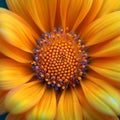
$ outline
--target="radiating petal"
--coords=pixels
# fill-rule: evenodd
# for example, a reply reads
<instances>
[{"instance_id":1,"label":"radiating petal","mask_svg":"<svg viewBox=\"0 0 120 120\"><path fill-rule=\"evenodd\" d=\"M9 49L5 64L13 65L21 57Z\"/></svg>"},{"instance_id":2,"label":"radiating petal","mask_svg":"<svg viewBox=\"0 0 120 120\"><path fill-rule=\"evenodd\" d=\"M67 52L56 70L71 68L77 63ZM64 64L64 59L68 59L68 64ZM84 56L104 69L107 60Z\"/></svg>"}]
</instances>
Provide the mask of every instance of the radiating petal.
<instances>
[{"instance_id":1,"label":"radiating petal","mask_svg":"<svg viewBox=\"0 0 120 120\"><path fill-rule=\"evenodd\" d=\"M119 59L117 60L112 59L108 58L109 59L104 60L106 59L94 60L94 62L89 65L92 70L107 78L112 79L112 80L120 82L120 60Z\"/></svg>"},{"instance_id":2,"label":"radiating petal","mask_svg":"<svg viewBox=\"0 0 120 120\"><path fill-rule=\"evenodd\" d=\"M27 82L33 77L32 70L30 72L31 67L30 69L30 66L23 64L21 64L12 60L8 59L0 59L0 72L1 70L0 75L0 88L3 89L10 89L22 84Z\"/></svg>"},{"instance_id":3,"label":"radiating petal","mask_svg":"<svg viewBox=\"0 0 120 120\"><path fill-rule=\"evenodd\" d=\"M107 114L110 115L116 116L116 113L117 115L120 111L119 112L120 108L119 100L116 99L103 89L98 86L98 85L91 82L92 81L86 80L88 81L82 81L81 83L84 93L86 97L86 98L91 105L99 111Z\"/></svg>"},{"instance_id":4,"label":"radiating petal","mask_svg":"<svg viewBox=\"0 0 120 120\"><path fill-rule=\"evenodd\" d=\"M77 87L79 88L75 88L74 90L76 94L76 96L77 96L82 108L83 115L83 119L88 120L94 120L94 119L96 115L97 114L93 111L92 110L92 107L90 111L89 107L90 108L88 104L87 103L86 99L85 98L82 90L81 87ZM92 113L93 112L94 112L94 117ZM98 118L97 120L99 120Z\"/></svg>"},{"instance_id":5,"label":"radiating petal","mask_svg":"<svg viewBox=\"0 0 120 120\"><path fill-rule=\"evenodd\" d=\"M6 56L11 58L21 63L30 63L32 61L32 57L30 53L26 52L15 47L11 45L3 39L3 38L0 34L0 52Z\"/></svg>"},{"instance_id":6,"label":"radiating petal","mask_svg":"<svg viewBox=\"0 0 120 120\"><path fill-rule=\"evenodd\" d=\"M110 98L109 102L107 103L112 102L114 103L111 103L111 109L113 106L114 112L115 110L118 115L120 113L119 109L117 112L118 107L120 110L120 99L119 90L112 86L113 85L109 83L109 85L107 81L105 81L105 79L98 78L100 77L97 75L90 74L86 76L88 77L87 78L95 84L100 88L106 92L108 94L110 95L108 96L112 96L107 98L109 99ZM116 105L113 105L114 104Z\"/></svg>"},{"instance_id":7,"label":"radiating petal","mask_svg":"<svg viewBox=\"0 0 120 120\"><path fill-rule=\"evenodd\" d=\"M100 10L99 15L98 13L97 17L100 17L111 12L118 11L120 10L120 0L113 0L115 1L111 0L104 0L102 7Z\"/></svg>"},{"instance_id":8,"label":"radiating petal","mask_svg":"<svg viewBox=\"0 0 120 120\"><path fill-rule=\"evenodd\" d=\"M119 36L115 38L106 42L107 43L100 44L102 45L98 48L100 49L92 49L90 55L92 57L107 57L120 56L120 36Z\"/></svg>"},{"instance_id":9,"label":"radiating petal","mask_svg":"<svg viewBox=\"0 0 120 120\"><path fill-rule=\"evenodd\" d=\"M120 11L116 11L118 12L114 12L110 14L104 16L98 19L97 19L86 28L81 35L82 39L84 39L86 41L86 45L88 46L97 44L111 39L119 35L120 35Z\"/></svg>"},{"instance_id":10,"label":"radiating petal","mask_svg":"<svg viewBox=\"0 0 120 120\"><path fill-rule=\"evenodd\" d=\"M84 109L84 106L83 107L84 111L83 109L84 119L85 120L118 120L120 119L116 116L108 115L102 114L98 114L95 112L93 110L91 114L91 110L93 109L88 109L90 110L86 109L88 110ZM92 106L91 105L91 107L92 107Z\"/></svg>"},{"instance_id":11,"label":"radiating petal","mask_svg":"<svg viewBox=\"0 0 120 120\"><path fill-rule=\"evenodd\" d=\"M50 120L54 120L56 113L56 99L55 92L56 91L52 90L47 89L37 105L30 111L29 111L27 116L27 120L45 120L49 119Z\"/></svg>"},{"instance_id":12,"label":"radiating petal","mask_svg":"<svg viewBox=\"0 0 120 120\"><path fill-rule=\"evenodd\" d=\"M97 110L90 104L89 103L86 99L84 94L81 88L82 87L77 87L79 88L75 88L75 92L81 104L83 113L83 119L86 120L110 120L108 119L113 120L118 120L117 116L115 115L109 115L103 112L101 112ZM94 99L93 102L95 102Z\"/></svg>"},{"instance_id":13,"label":"radiating petal","mask_svg":"<svg viewBox=\"0 0 120 120\"><path fill-rule=\"evenodd\" d=\"M73 25L75 22L75 21L77 18L79 14L83 1L81 0L75 0L77 1L73 0L69 0L63 1L65 0L60 0L60 13L62 22L62 26L65 30L66 27L70 27L68 28L71 29Z\"/></svg>"},{"instance_id":14,"label":"radiating petal","mask_svg":"<svg viewBox=\"0 0 120 120\"><path fill-rule=\"evenodd\" d=\"M103 4L103 1L105 0L93 0L92 5L88 13L85 18L80 25L78 29L80 29L77 31L80 31L80 34L82 30L86 29L86 28L88 25L89 24L93 21L94 21L97 15L101 9L101 8Z\"/></svg>"},{"instance_id":15,"label":"radiating petal","mask_svg":"<svg viewBox=\"0 0 120 120\"><path fill-rule=\"evenodd\" d=\"M5 120L26 120L25 115L23 113L22 115L20 114L18 115L8 114Z\"/></svg>"},{"instance_id":16,"label":"radiating petal","mask_svg":"<svg viewBox=\"0 0 120 120\"><path fill-rule=\"evenodd\" d=\"M7 5L9 9L20 16L26 21L27 21L28 24L33 28L35 32L39 35L41 31L40 31L38 27L34 22L34 21L31 17L29 13L29 10L27 4L24 3L27 3L23 0L6 0Z\"/></svg>"},{"instance_id":17,"label":"radiating petal","mask_svg":"<svg viewBox=\"0 0 120 120\"><path fill-rule=\"evenodd\" d=\"M83 109L84 120L118 120L120 119L116 116L109 115L103 114L98 114L95 112L90 110L93 110L91 109L86 109L88 110L84 109L84 105L83 107L84 111ZM92 106L91 105L91 107L92 107Z\"/></svg>"},{"instance_id":18,"label":"radiating petal","mask_svg":"<svg viewBox=\"0 0 120 120\"><path fill-rule=\"evenodd\" d=\"M60 27L62 23L60 17L60 0L57 0L57 4L56 9L57 7L56 12L55 23L55 27L58 28Z\"/></svg>"},{"instance_id":19,"label":"radiating petal","mask_svg":"<svg viewBox=\"0 0 120 120\"><path fill-rule=\"evenodd\" d=\"M40 98L42 97L45 90L45 86L41 85L41 84L38 80L36 81L32 81L34 82L27 83L11 90L8 94L5 100L5 106L7 110L11 113L15 114L22 113L28 110L32 107L39 102Z\"/></svg>"},{"instance_id":20,"label":"radiating petal","mask_svg":"<svg viewBox=\"0 0 120 120\"><path fill-rule=\"evenodd\" d=\"M32 1L26 0L26 2L19 0L12 0L12 3L11 0L7 0L7 2L10 8L12 9L13 5L14 7L13 11L15 11L21 15L27 20L28 18L32 19L37 26L44 32L49 31L51 29L53 29L55 20L56 10L57 0L31 0ZM28 14L28 15L26 18L24 14ZM18 8L14 6L17 5L18 7Z\"/></svg>"},{"instance_id":21,"label":"radiating petal","mask_svg":"<svg viewBox=\"0 0 120 120\"><path fill-rule=\"evenodd\" d=\"M112 110L117 114L115 115L119 115L120 113L120 99L119 94L116 93L118 92L116 92L115 96L114 94L112 94L111 95L113 89L113 92L115 91L114 88L112 89L112 87L107 86L107 88L103 88L105 87L103 83L103 85L104 87L101 86L101 88L98 83L98 85L94 83L89 80L85 83L85 84L88 90L89 89L90 90L92 94L94 94L97 98L98 96L99 101L100 100L108 106L109 106L111 110ZM100 109L102 108L98 108L96 109ZM118 95L116 96L115 97L116 94ZM96 102L95 100L94 102Z\"/></svg>"},{"instance_id":22,"label":"radiating petal","mask_svg":"<svg viewBox=\"0 0 120 120\"><path fill-rule=\"evenodd\" d=\"M5 38L2 40L4 40L10 44L18 48L27 52L28 52L32 53L33 49L36 45L36 42L34 36L35 38L34 34L35 34L33 30L31 28L23 19L11 12L7 10L0 8L0 33L3 38Z\"/></svg>"},{"instance_id":23,"label":"radiating petal","mask_svg":"<svg viewBox=\"0 0 120 120\"><path fill-rule=\"evenodd\" d=\"M58 104L57 117L56 116L57 120L81 120L83 119L82 110L80 104L76 95L73 89L64 91L63 92L61 96Z\"/></svg>"},{"instance_id":24,"label":"radiating petal","mask_svg":"<svg viewBox=\"0 0 120 120\"><path fill-rule=\"evenodd\" d=\"M57 1L55 0L49 0L51 1L46 0L48 7L47 6L49 13L48 12L49 16L49 26L51 31L53 29L55 25L55 20L57 19L55 19L57 12ZM40 1L44 2L42 0ZM46 3L45 2L45 4L46 4Z\"/></svg>"},{"instance_id":25,"label":"radiating petal","mask_svg":"<svg viewBox=\"0 0 120 120\"><path fill-rule=\"evenodd\" d=\"M90 9L92 6L93 0L83 0L82 3L80 10L77 16L77 18L73 24L73 26L72 30L75 31L80 24L84 19L88 13ZM75 11L73 15L77 12Z\"/></svg>"}]
</instances>

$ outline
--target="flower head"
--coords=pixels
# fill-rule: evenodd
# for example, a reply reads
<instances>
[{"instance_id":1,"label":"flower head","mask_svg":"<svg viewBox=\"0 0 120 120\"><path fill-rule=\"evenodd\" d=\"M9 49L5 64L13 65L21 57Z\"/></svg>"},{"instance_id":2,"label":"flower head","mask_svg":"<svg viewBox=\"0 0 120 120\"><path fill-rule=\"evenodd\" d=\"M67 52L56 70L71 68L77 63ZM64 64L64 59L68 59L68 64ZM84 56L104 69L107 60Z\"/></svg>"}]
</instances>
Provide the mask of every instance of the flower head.
<instances>
[{"instance_id":1,"label":"flower head","mask_svg":"<svg viewBox=\"0 0 120 120\"><path fill-rule=\"evenodd\" d=\"M68 119L75 120L109 120L107 119L118 120L118 115L120 115L120 98L119 94L120 80L120 17L120 1L118 0L110 1L112 0L65 0L25 0L27 1L19 0L7 0L7 4L10 10L0 8L0 81L0 112L2 113L6 111L9 113L6 119L9 120L47 120L64 120Z\"/></svg>"}]
</instances>

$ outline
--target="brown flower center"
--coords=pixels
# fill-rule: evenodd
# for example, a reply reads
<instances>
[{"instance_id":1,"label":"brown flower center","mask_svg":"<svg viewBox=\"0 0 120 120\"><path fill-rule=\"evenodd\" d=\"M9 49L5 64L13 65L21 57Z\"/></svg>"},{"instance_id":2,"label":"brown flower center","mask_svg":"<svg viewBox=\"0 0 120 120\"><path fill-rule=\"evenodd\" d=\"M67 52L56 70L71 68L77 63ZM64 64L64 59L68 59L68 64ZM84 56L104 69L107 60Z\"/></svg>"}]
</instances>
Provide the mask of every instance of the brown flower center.
<instances>
[{"instance_id":1,"label":"brown flower center","mask_svg":"<svg viewBox=\"0 0 120 120\"><path fill-rule=\"evenodd\" d=\"M75 86L80 84L80 81L85 74L85 73L87 66L87 54L85 51L85 46L76 34L70 33L61 29L59 31L53 30L53 32L44 34L44 38L38 41L38 46L34 51L34 60L32 64L33 64L33 69L37 78L45 82L49 86L53 87L57 90L62 89L62 90L69 87L75 87Z\"/></svg>"}]
</instances>

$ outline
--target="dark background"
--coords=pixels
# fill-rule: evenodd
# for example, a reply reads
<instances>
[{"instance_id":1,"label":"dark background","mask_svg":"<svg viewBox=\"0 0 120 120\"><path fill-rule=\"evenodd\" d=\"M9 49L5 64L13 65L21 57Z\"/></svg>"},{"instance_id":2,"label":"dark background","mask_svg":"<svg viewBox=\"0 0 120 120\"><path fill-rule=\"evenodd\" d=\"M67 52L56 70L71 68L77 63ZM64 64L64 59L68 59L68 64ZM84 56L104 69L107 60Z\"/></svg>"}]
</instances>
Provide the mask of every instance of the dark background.
<instances>
[{"instance_id":1,"label":"dark background","mask_svg":"<svg viewBox=\"0 0 120 120\"><path fill-rule=\"evenodd\" d=\"M5 0L0 0L0 7L8 8L7 7L7 6L5 2ZM7 113L0 115L0 120L5 120L5 118L7 114ZM120 120L120 117L119 118Z\"/></svg>"},{"instance_id":2,"label":"dark background","mask_svg":"<svg viewBox=\"0 0 120 120\"><path fill-rule=\"evenodd\" d=\"M5 0L0 0L0 7L8 8L7 7L7 6L5 2Z\"/></svg>"}]
</instances>

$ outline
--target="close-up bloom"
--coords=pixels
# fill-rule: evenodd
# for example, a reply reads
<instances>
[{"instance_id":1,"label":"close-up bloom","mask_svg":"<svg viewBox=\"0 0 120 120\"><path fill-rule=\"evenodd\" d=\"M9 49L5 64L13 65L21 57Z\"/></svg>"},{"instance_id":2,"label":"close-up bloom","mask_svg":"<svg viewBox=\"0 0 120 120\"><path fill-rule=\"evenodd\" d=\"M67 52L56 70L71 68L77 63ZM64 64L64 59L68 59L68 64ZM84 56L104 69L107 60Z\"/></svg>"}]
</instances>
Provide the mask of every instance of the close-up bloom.
<instances>
[{"instance_id":1,"label":"close-up bloom","mask_svg":"<svg viewBox=\"0 0 120 120\"><path fill-rule=\"evenodd\" d=\"M8 114L5 120L119 120L118 116L120 116L120 0L5 0L9 9L0 8L0 114L7 112Z\"/></svg>"}]
</instances>

